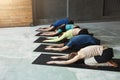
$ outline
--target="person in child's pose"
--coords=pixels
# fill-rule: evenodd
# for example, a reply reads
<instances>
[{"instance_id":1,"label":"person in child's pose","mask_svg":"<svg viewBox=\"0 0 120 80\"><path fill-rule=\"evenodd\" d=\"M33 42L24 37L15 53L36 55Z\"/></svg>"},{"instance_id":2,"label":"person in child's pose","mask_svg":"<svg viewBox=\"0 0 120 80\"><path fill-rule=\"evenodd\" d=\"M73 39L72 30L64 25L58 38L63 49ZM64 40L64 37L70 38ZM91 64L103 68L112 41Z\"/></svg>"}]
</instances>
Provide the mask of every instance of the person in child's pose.
<instances>
[{"instance_id":1,"label":"person in child's pose","mask_svg":"<svg viewBox=\"0 0 120 80\"><path fill-rule=\"evenodd\" d=\"M57 51L61 51L61 52L70 48L76 50L76 51L80 49L81 48L85 47L89 45L99 45L100 44L100 40L99 40L94 37L90 35L84 34L79 35L75 36L68 41L66 45L66 43L56 44L51 44L51 45L46 47L45 50L50 50Z\"/></svg>"},{"instance_id":2,"label":"person in child's pose","mask_svg":"<svg viewBox=\"0 0 120 80\"><path fill-rule=\"evenodd\" d=\"M50 64L60 64L64 65L71 64L79 60L80 60L84 59L84 63L87 65L94 66L107 66L118 67L118 64L116 62L112 61L112 58L114 54L113 53L113 49L111 48L105 47L107 46L99 45L90 45L92 46L88 46L81 49L77 52L72 52L72 53L61 56L53 56L50 58L55 59L59 59L57 58L63 59L67 59L69 60L59 61L60 60L54 61L49 61L45 63Z\"/></svg>"},{"instance_id":3,"label":"person in child's pose","mask_svg":"<svg viewBox=\"0 0 120 80\"><path fill-rule=\"evenodd\" d=\"M48 27L42 28L37 29L36 31L41 31L39 32L43 31L41 32L48 31L53 31L58 27L62 25L70 24L74 24L74 21L67 18L62 18L64 19L60 19L56 21Z\"/></svg>"},{"instance_id":4,"label":"person in child's pose","mask_svg":"<svg viewBox=\"0 0 120 80\"><path fill-rule=\"evenodd\" d=\"M54 36L59 35L64 32L68 31L68 30L76 28L81 28L77 25L71 24L65 24L67 25L63 25L59 27L54 31L47 32L43 32L39 35L50 36Z\"/></svg>"},{"instance_id":5,"label":"person in child's pose","mask_svg":"<svg viewBox=\"0 0 120 80\"><path fill-rule=\"evenodd\" d=\"M89 34L88 30L83 28L84 29L78 28L73 28L75 29L71 29L63 33L61 36L49 37L45 40L42 42L56 42L63 41L67 41L73 37L81 34ZM92 35L91 33L90 35Z\"/></svg>"}]
</instances>

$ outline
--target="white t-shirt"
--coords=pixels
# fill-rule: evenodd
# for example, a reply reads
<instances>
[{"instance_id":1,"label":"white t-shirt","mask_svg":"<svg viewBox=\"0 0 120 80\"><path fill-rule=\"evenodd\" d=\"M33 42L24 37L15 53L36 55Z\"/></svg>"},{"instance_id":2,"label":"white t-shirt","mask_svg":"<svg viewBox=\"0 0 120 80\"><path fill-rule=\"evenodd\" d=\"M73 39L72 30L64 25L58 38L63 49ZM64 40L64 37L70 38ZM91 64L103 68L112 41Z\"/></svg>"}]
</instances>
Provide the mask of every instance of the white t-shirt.
<instances>
[{"instance_id":1,"label":"white t-shirt","mask_svg":"<svg viewBox=\"0 0 120 80\"><path fill-rule=\"evenodd\" d=\"M85 58L94 57L92 56L102 55L103 51L103 46L99 45L90 45L92 46L88 46L84 48L80 49L80 52L79 50L78 54L82 54L81 53L85 55Z\"/></svg>"}]
</instances>

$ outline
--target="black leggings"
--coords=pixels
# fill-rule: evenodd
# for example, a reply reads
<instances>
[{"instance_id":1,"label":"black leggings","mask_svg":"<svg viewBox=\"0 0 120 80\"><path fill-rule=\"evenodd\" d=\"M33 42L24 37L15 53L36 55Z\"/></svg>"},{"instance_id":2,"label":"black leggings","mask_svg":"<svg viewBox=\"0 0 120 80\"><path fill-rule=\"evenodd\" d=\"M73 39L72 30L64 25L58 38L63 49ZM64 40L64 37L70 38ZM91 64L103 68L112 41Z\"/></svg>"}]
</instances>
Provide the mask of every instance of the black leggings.
<instances>
[{"instance_id":1,"label":"black leggings","mask_svg":"<svg viewBox=\"0 0 120 80\"><path fill-rule=\"evenodd\" d=\"M103 63L108 61L111 60L114 55L113 54L113 49L111 48L106 49L104 50L102 55L100 56L96 56L94 57L97 62L99 63Z\"/></svg>"}]
</instances>

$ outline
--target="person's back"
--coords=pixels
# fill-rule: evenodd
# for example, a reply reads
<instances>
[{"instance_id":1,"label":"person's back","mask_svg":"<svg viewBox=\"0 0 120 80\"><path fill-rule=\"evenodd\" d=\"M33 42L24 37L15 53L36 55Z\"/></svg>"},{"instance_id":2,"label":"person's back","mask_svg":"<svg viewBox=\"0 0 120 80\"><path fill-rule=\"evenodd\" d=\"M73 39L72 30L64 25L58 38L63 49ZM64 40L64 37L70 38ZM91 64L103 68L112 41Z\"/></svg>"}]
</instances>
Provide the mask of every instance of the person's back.
<instances>
[{"instance_id":1,"label":"person's back","mask_svg":"<svg viewBox=\"0 0 120 80\"><path fill-rule=\"evenodd\" d=\"M40 28L35 31L44 31L42 32L47 31L52 31L56 30L56 28L64 24L64 25L69 24L74 24L74 21L67 18L64 18L60 19L51 24L49 27L44 28Z\"/></svg>"},{"instance_id":2,"label":"person's back","mask_svg":"<svg viewBox=\"0 0 120 80\"><path fill-rule=\"evenodd\" d=\"M63 40L67 40L73 37L72 30L73 29L69 30L65 32L60 36L58 36L52 37L47 40L44 40L44 42L58 42Z\"/></svg>"},{"instance_id":3,"label":"person's back","mask_svg":"<svg viewBox=\"0 0 120 80\"><path fill-rule=\"evenodd\" d=\"M60 36L58 37L59 36L52 37L47 40L44 40L44 42L58 42L64 40L64 39L68 41L69 40L73 37L79 35L85 34L89 34L90 35L88 31L89 30L82 28L84 29L80 28L73 28L75 29L71 29L65 32Z\"/></svg>"},{"instance_id":4,"label":"person's back","mask_svg":"<svg viewBox=\"0 0 120 80\"><path fill-rule=\"evenodd\" d=\"M65 32L69 30L74 28L74 24L67 24L63 26L58 28L57 33L60 33Z\"/></svg>"},{"instance_id":5,"label":"person's back","mask_svg":"<svg viewBox=\"0 0 120 80\"><path fill-rule=\"evenodd\" d=\"M69 24L70 23L71 24L69 19L68 18L65 18L58 20L52 24L52 26L57 27L62 25L63 24ZM73 24L73 23L72 22L72 24Z\"/></svg>"},{"instance_id":6,"label":"person's back","mask_svg":"<svg viewBox=\"0 0 120 80\"><path fill-rule=\"evenodd\" d=\"M100 45L100 40L99 40L94 37L90 35L85 34L81 34L81 35L76 36L70 39L70 41L65 45L68 46L71 48L71 47L76 49L79 50L81 48L85 47L89 45Z\"/></svg>"},{"instance_id":7,"label":"person's back","mask_svg":"<svg viewBox=\"0 0 120 80\"><path fill-rule=\"evenodd\" d=\"M79 53L82 54L80 53L85 54L85 58L88 58L93 57L99 55L101 56L103 52L104 49L102 45L90 45L92 46L88 46L84 48L80 49Z\"/></svg>"}]
</instances>

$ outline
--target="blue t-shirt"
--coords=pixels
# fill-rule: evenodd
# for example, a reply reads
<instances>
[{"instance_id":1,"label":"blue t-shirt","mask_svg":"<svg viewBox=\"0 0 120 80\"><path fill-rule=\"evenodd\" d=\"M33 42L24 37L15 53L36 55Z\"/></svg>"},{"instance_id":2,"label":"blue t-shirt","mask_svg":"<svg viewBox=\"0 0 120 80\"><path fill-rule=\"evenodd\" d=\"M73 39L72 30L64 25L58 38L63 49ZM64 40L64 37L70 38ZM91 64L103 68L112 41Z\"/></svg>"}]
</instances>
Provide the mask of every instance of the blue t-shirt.
<instances>
[{"instance_id":1,"label":"blue t-shirt","mask_svg":"<svg viewBox=\"0 0 120 80\"><path fill-rule=\"evenodd\" d=\"M66 24L65 26L57 30L57 33L65 32L66 31L74 28L74 25L72 24Z\"/></svg>"},{"instance_id":2,"label":"blue t-shirt","mask_svg":"<svg viewBox=\"0 0 120 80\"><path fill-rule=\"evenodd\" d=\"M90 35L85 34L81 34L81 35L76 36L69 40L69 42L64 46L67 46L71 48L73 48L77 50L78 50L86 46L91 45L99 45L100 44L100 40L97 39Z\"/></svg>"},{"instance_id":3,"label":"blue t-shirt","mask_svg":"<svg viewBox=\"0 0 120 80\"><path fill-rule=\"evenodd\" d=\"M52 24L52 26L57 27L62 25L63 24L68 24L69 23L69 19L67 18L62 19L58 20Z\"/></svg>"}]
</instances>

